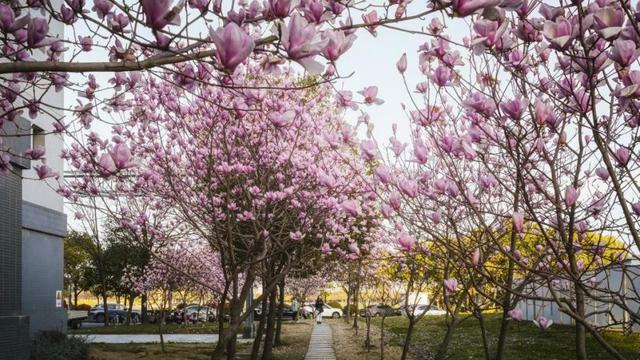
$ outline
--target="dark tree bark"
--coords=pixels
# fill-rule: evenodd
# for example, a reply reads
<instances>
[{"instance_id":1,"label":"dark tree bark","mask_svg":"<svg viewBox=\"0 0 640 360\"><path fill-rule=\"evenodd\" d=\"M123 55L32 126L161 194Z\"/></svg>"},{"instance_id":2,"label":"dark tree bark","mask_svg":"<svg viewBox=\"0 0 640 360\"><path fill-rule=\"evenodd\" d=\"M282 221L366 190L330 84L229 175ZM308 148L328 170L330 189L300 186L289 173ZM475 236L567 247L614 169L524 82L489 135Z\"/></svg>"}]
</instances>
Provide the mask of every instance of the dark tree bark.
<instances>
[{"instance_id":1,"label":"dark tree bark","mask_svg":"<svg viewBox=\"0 0 640 360\"><path fill-rule=\"evenodd\" d=\"M279 292L279 296L277 314L277 320L275 333L274 346L276 347L281 345L281 340L282 320L284 307L285 285L285 278L278 285Z\"/></svg>"},{"instance_id":2,"label":"dark tree bark","mask_svg":"<svg viewBox=\"0 0 640 360\"><path fill-rule=\"evenodd\" d=\"M273 346L275 334L275 327L277 299L277 290L278 289L274 288L269 295L269 304L268 309L266 331L265 335L263 353L262 360L271 360L273 356Z\"/></svg>"}]
</instances>

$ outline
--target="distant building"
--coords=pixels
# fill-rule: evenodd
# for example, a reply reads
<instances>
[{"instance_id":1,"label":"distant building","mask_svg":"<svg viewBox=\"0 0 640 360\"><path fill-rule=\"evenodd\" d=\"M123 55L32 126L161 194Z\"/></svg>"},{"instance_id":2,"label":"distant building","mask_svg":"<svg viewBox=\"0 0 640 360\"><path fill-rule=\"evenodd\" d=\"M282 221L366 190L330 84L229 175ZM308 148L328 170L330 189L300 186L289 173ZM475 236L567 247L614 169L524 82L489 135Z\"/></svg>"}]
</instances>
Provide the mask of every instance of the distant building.
<instances>
[{"instance_id":1,"label":"distant building","mask_svg":"<svg viewBox=\"0 0 640 360\"><path fill-rule=\"evenodd\" d=\"M592 282L600 289L609 290L614 293L622 294L630 311L640 315L640 261L630 260L621 265L613 265L593 274ZM606 328L614 330L640 332L640 322L633 321L629 313L619 306L605 301L597 301L587 297L585 313L593 314L586 319L589 323L599 328ZM523 314L523 319L534 320L541 315L557 324L574 325L575 321L568 315L560 311L556 302L543 301L530 299L519 301L518 306ZM532 296L551 297L550 290L544 285L537 284L527 287L523 292ZM571 283L565 282L564 284L560 283L555 287L560 295L570 299L574 297ZM604 300L611 296L602 291L593 296Z\"/></svg>"}]
</instances>

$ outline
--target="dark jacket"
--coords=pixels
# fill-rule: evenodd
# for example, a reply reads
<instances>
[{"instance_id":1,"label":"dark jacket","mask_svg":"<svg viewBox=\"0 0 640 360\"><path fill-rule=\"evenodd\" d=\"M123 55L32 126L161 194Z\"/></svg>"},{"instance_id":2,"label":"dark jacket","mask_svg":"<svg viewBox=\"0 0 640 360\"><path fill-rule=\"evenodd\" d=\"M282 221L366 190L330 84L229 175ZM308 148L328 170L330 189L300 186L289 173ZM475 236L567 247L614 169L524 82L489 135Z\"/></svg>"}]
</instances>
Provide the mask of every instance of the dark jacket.
<instances>
[{"instance_id":1,"label":"dark jacket","mask_svg":"<svg viewBox=\"0 0 640 360\"><path fill-rule=\"evenodd\" d=\"M325 305L322 299L320 299L315 302L315 307L317 312L322 313Z\"/></svg>"}]
</instances>

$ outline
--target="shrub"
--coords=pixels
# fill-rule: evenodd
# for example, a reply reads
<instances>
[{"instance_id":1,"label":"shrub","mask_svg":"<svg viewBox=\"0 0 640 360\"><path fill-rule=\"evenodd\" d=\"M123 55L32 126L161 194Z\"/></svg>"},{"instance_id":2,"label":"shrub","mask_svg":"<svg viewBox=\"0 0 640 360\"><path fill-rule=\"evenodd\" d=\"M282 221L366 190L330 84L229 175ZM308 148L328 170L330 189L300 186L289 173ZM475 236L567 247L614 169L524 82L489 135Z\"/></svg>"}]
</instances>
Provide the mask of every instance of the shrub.
<instances>
[{"instance_id":1,"label":"shrub","mask_svg":"<svg viewBox=\"0 0 640 360\"><path fill-rule=\"evenodd\" d=\"M41 331L35 335L32 342L30 360L85 360L89 358L89 346L84 338L76 337L68 337L63 332L55 331Z\"/></svg>"},{"instance_id":2,"label":"shrub","mask_svg":"<svg viewBox=\"0 0 640 360\"><path fill-rule=\"evenodd\" d=\"M335 301L331 301L327 302L327 305L331 306L330 307L339 309L342 308L341 304L339 302Z\"/></svg>"},{"instance_id":3,"label":"shrub","mask_svg":"<svg viewBox=\"0 0 640 360\"><path fill-rule=\"evenodd\" d=\"M349 307L351 311L349 313L353 316L356 311L356 305L354 304L350 304ZM346 315L347 313L347 307L346 305L343 309L344 314Z\"/></svg>"},{"instance_id":4,"label":"shrub","mask_svg":"<svg viewBox=\"0 0 640 360\"><path fill-rule=\"evenodd\" d=\"M92 309L92 306L88 304L79 304L79 305L73 308L73 310L84 311L88 311Z\"/></svg>"}]
</instances>

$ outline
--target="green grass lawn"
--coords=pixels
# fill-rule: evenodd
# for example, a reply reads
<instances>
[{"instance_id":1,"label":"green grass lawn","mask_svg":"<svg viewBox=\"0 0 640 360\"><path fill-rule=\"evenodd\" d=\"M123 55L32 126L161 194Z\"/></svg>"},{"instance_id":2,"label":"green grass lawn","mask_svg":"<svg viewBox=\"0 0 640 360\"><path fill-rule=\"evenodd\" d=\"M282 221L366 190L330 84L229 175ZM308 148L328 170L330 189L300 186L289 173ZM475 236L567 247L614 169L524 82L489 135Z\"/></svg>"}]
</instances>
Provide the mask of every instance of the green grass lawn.
<instances>
[{"instance_id":1,"label":"green grass lawn","mask_svg":"<svg viewBox=\"0 0 640 360\"><path fill-rule=\"evenodd\" d=\"M575 343L574 328L570 326L554 325L543 333L530 322L523 322L520 324L512 323L506 346L506 359L521 360L554 360L575 359ZM454 360L484 359L484 354L480 329L478 322L475 318L468 318L459 324L448 350L449 359ZM443 338L446 330L445 320L444 316L429 316L424 318L416 325L412 341L412 353L415 359L431 359ZM605 332L604 337L629 360L640 360L640 334L625 336L620 333L612 332ZM385 320L385 328L395 334L390 343L401 345L408 325L407 319L402 317L390 317ZM501 314L488 314L485 321L488 333L490 348L494 356L499 330ZM607 360L613 358L588 334L587 349L590 360ZM379 325L378 319L375 324Z\"/></svg>"},{"instance_id":2,"label":"green grass lawn","mask_svg":"<svg viewBox=\"0 0 640 360\"><path fill-rule=\"evenodd\" d=\"M159 334L159 328L158 324L136 324L134 325L123 325L103 327L88 327L68 331L72 334ZM168 334L209 334L218 332L218 324L214 322L208 322L210 323L185 324L169 324L163 325L163 333Z\"/></svg>"},{"instance_id":3,"label":"green grass lawn","mask_svg":"<svg viewBox=\"0 0 640 360\"><path fill-rule=\"evenodd\" d=\"M90 359L95 360L124 360L143 359L166 360L174 359L197 360L209 360L215 344L166 343L166 352L163 353L159 344L90 344ZM281 346L274 348L274 360L299 360L304 359L307 349L311 332L312 322L291 323L287 322L283 325ZM250 359L251 344L238 344L237 359L242 360Z\"/></svg>"}]
</instances>

